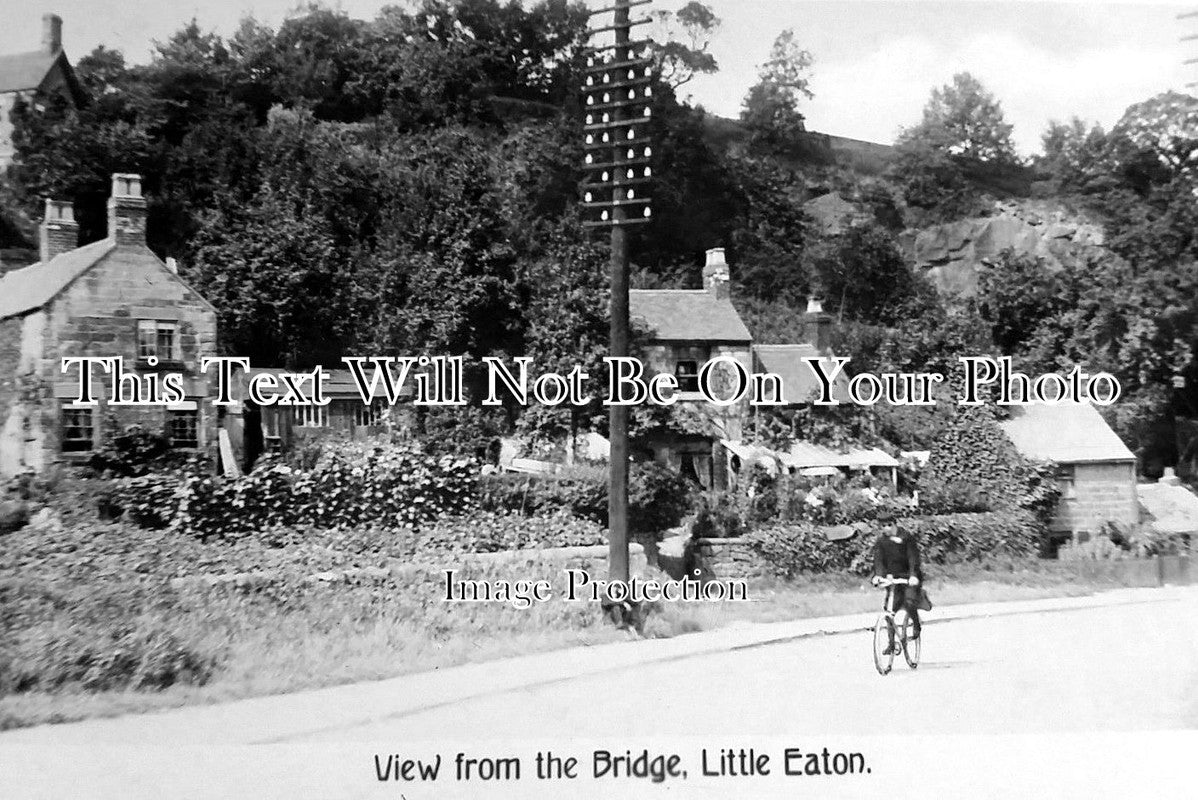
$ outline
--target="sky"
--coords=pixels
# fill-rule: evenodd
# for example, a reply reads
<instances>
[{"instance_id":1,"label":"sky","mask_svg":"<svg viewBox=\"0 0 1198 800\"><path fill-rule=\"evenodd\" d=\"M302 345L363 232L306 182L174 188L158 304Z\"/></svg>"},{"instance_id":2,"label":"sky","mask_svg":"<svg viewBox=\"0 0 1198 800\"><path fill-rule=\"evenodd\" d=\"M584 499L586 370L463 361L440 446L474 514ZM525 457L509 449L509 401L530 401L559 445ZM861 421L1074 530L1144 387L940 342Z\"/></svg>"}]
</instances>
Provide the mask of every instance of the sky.
<instances>
[{"instance_id":1,"label":"sky","mask_svg":"<svg viewBox=\"0 0 1198 800\"><path fill-rule=\"evenodd\" d=\"M1021 153L1038 152L1040 136L1049 121L1075 116L1110 127L1128 106L1167 89L1183 90L1187 81L1198 81L1198 64L1185 66L1183 60L1198 57L1198 40L1182 43L1179 37L1198 33L1198 17L1178 21L1178 13L1198 9L1198 1L1169 3L1019 2L1012 0L956 0L952 2L921 2L910 0L706 0L722 21L710 47L721 67L717 75L698 77L681 91L716 115L734 117L778 33L789 27L814 58L811 87L816 96L801 107L811 130L889 144L903 126L916 123L933 87L947 83L956 72L971 71L999 98ZM76 59L100 44L122 50L131 61L146 62L154 40L162 40L194 16L202 27L228 35L246 14L275 26L297 6L297 0L99 0L0 0L0 53L35 49L40 39L41 14L51 10L64 18L64 45L69 56ZM386 3L381 0L332 0L354 17L370 18ZM686 0L656 0L650 9L678 9ZM593 5L608 5L610 0L588 0Z\"/></svg>"}]
</instances>

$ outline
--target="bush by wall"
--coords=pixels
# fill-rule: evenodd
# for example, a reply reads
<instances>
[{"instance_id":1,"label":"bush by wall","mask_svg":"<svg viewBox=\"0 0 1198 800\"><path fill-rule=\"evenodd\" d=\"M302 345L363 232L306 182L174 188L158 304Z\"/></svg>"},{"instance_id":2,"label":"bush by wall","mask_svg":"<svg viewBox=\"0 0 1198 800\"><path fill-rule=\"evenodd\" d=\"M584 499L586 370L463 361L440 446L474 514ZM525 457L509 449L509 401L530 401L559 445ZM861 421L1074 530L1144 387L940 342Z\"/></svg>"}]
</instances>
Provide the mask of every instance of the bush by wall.
<instances>
[{"instance_id":1,"label":"bush by wall","mask_svg":"<svg viewBox=\"0 0 1198 800\"><path fill-rule=\"evenodd\" d=\"M1035 556L1039 542L1039 525L1028 512L1003 512L999 513L966 513L907 518L901 523L913 531L919 543L923 564L940 564L977 561L992 558L1015 558ZM873 567L873 554L877 531L873 527L848 539L831 542L819 526L806 522L792 522L761 528L748 534L746 538L754 549L779 577L788 577L811 572L852 571L861 574L869 574Z\"/></svg>"}]
</instances>

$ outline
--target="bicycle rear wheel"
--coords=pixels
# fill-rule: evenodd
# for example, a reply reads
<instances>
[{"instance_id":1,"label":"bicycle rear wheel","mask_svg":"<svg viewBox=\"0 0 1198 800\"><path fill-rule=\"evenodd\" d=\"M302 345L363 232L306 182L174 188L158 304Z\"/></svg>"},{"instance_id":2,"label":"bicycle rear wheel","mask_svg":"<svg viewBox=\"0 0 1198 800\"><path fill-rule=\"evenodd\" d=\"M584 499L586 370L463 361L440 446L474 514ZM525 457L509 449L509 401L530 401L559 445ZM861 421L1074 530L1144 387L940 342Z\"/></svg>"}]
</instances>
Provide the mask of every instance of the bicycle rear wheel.
<instances>
[{"instance_id":1,"label":"bicycle rear wheel","mask_svg":"<svg viewBox=\"0 0 1198 800\"><path fill-rule=\"evenodd\" d=\"M916 669L920 663L921 645L922 637L918 639L912 638L914 630L914 623L909 614L903 611L901 625L901 639L904 658L909 668Z\"/></svg>"},{"instance_id":2,"label":"bicycle rear wheel","mask_svg":"<svg viewBox=\"0 0 1198 800\"><path fill-rule=\"evenodd\" d=\"M893 649L889 654L885 652L888 648L893 638L892 621L886 614L880 614L874 627L873 642L873 652L875 666L880 675L886 675L891 671L894 657Z\"/></svg>"}]
</instances>

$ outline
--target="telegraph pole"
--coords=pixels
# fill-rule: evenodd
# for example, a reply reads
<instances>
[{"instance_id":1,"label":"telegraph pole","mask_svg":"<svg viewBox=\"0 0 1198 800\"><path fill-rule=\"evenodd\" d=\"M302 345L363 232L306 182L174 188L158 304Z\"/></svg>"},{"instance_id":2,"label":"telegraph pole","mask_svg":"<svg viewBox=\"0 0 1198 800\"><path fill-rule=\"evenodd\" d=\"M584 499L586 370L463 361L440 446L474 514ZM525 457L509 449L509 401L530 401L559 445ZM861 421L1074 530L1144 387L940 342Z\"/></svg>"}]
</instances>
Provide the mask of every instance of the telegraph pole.
<instances>
[{"instance_id":1,"label":"telegraph pole","mask_svg":"<svg viewBox=\"0 0 1198 800\"><path fill-rule=\"evenodd\" d=\"M651 0L615 0L614 5L594 11L591 16L613 13L612 24L592 29L590 33L614 32L614 45L592 47L587 60L585 95L585 169L587 173L583 207L598 212L599 218L585 223L590 227L610 227L610 356L629 357L629 226L650 221L651 209L644 189L651 179L649 140L642 127L650 119L651 69L647 58L637 55L648 41L634 41L631 36L632 27L650 22L648 18L631 20L631 7L647 4ZM609 406L610 446L609 475L609 580L627 582L629 578L628 522L629 416L628 406ZM626 622L622 613L612 613L621 622Z\"/></svg>"},{"instance_id":2,"label":"telegraph pole","mask_svg":"<svg viewBox=\"0 0 1198 800\"><path fill-rule=\"evenodd\" d=\"M1186 20L1198 17L1198 11L1191 11L1183 13L1177 15L1177 19L1182 20ZM1198 34L1192 34L1180 37L1179 41L1186 42L1198 40ZM1190 58L1183 61L1186 66L1198 64L1198 58ZM1192 88L1198 86L1198 82L1189 82L1184 85L1188 88Z\"/></svg>"}]
</instances>

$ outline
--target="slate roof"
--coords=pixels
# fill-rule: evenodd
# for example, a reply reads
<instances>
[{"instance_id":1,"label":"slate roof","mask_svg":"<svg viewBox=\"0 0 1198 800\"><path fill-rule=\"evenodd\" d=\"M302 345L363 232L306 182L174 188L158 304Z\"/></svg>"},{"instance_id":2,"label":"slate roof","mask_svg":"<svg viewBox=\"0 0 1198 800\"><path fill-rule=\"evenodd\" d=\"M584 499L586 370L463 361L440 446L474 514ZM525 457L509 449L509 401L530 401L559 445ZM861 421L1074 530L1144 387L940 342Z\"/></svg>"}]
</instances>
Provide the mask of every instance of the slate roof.
<instances>
[{"instance_id":1,"label":"slate roof","mask_svg":"<svg viewBox=\"0 0 1198 800\"><path fill-rule=\"evenodd\" d=\"M62 49L52 54L40 50L26 52L0 55L0 92L29 91L39 88L56 61L64 55Z\"/></svg>"},{"instance_id":2,"label":"slate roof","mask_svg":"<svg viewBox=\"0 0 1198 800\"><path fill-rule=\"evenodd\" d=\"M709 341L749 343L752 337L730 301L717 298L707 290L630 290L630 317L634 324L639 321L653 330L659 341Z\"/></svg>"},{"instance_id":3,"label":"slate roof","mask_svg":"<svg viewBox=\"0 0 1198 800\"><path fill-rule=\"evenodd\" d=\"M45 306L72 283L107 255L115 246L113 239L103 239L81 247L61 253L46 263L38 263L6 273L0 279L0 319L26 314Z\"/></svg>"},{"instance_id":4,"label":"slate roof","mask_svg":"<svg viewBox=\"0 0 1198 800\"><path fill-rule=\"evenodd\" d=\"M788 344L784 345L754 345L753 352L763 371L779 375L783 382L782 401L789 404L807 402L820 394L821 384L812 367L801 359L821 356L819 352L812 344ZM833 382L833 397L843 402L848 400L848 378L842 369ZM831 374L835 367L830 357L825 357L821 366L826 374Z\"/></svg>"},{"instance_id":5,"label":"slate roof","mask_svg":"<svg viewBox=\"0 0 1198 800\"><path fill-rule=\"evenodd\" d=\"M1087 403L1062 403L1055 405L1037 404L1012 408L1011 418L999 424L1020 453L1031 459L1051 461L1061 464L1089 462L1126 462L1135 460L1135 456L1110 427L1095 408Z\"/></svg>"}]
</instances>

